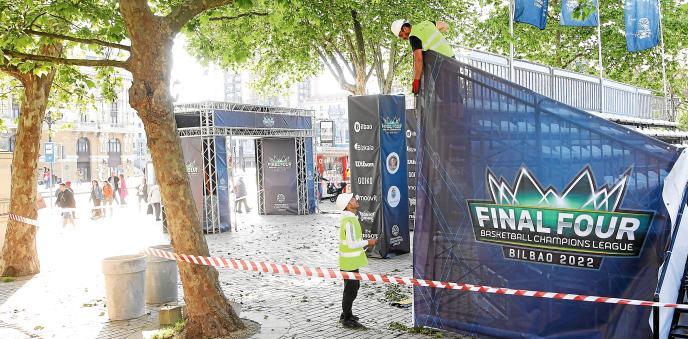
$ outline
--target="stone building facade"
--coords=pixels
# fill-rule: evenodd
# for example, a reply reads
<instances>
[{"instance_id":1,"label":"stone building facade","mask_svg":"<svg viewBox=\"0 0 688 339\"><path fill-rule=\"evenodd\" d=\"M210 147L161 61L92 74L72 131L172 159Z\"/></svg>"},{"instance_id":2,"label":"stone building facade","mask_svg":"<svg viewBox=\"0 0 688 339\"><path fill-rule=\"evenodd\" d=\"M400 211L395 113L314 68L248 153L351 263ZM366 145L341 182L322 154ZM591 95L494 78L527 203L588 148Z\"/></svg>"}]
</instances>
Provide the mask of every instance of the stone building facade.
<instances>
[{"instance_id":1,"label":"stone building facade","mask_svg":"<svg viewBox=\"0 0 688 339\"><path fill-rule=\"evenodd\" d=\"M62 110L50 113L59 118L50 126L44 122L41 143L46 143L51 139L55 144L55 161L53 165L53 173L59 180L75 182L106 179L111 173L120 173L130 176L140 175L150 159L143 125L135 111L128 103L128 89L131 83L130 74L121 74L123 82L117 91L118 99L109 103L99 99L95 106L84 111ZM4 130L0 132L0 150L14 152L17 118L20 113L20 98L8 97L0 100L0 117L3 121ZM37 176L41 180L43 168L50 168L50 164L44 162L44 156L40 155Z\"/></svg>"}]
</instances>

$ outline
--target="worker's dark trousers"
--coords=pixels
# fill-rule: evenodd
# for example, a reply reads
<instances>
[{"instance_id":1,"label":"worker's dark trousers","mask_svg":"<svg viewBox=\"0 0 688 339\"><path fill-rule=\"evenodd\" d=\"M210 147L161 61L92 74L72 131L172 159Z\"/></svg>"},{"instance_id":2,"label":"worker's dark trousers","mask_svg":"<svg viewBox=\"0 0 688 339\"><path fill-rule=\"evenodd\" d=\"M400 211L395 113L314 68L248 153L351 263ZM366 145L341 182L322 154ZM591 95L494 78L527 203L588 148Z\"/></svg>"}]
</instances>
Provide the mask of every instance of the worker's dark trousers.
<instances>
[{"instance_id":1,"label":"worker's dark trousers","mask_svg":"<svg viewBox=\"0 0 688 339\"><path fill-rule=\"evenodd\" d=\"M345 319L351 318L353 314L352 311L352 307L353 303L357 296L358 291L361 283L357 280L352 280L344 279L344 289L342 303L342 308ZM355 270L351 271L346 272L354 272L358 274L359 270Z\"/></svg>"}]
</instances>

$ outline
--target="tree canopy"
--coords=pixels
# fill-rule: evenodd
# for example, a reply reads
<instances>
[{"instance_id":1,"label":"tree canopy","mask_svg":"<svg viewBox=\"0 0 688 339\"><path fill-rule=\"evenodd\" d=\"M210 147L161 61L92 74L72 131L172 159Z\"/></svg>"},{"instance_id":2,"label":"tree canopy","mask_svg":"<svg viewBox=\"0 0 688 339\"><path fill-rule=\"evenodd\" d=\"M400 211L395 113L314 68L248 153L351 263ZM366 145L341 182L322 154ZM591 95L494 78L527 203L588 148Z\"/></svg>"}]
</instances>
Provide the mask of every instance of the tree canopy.
<instances>
[{"instance_id":1,"label":"tree canopy","mask_svg":"<svg viewBox=\"0 0 688 339\"><path fill-rule=\"evenodd\" d=\"M597 34L596 27L566 27L559 24L562 0L549 1L548 23L544 32L527 24L516 23L514 37L515 57L565 69L596 75L598 74ZM624 1L600 1L600 9L602 28L603 65L605 77L621 82L652 89L660 93L663 87L661 57L660 47L632 54L626 50L626 42L624 32ZM685 71L688 66L688 41L684 39L688 34L688 2L677 0L662 1L662 15L667 61L667 75L672 92L684 97L688 96L688 78ZM509 34L508 1L498 0L480 0L479 6L475 7L472 14L482 18L469 25L463 37L467 46L471 47L475 46L493 53L508 54L510 38ZM487 11L487 15L480 16L479 11Z\"/></svg>"},{"instance_id":2,"label":"tree canopy","mask_svg":"<svg viewBox=\"0 0 688 339\"><path fill-rule=\"evenodd\" d=\"M424 20L446 20L452 28L449 34L450 38L456 35L466 3L462 1L447 0L415 1L399 0L386 1L376 0L300 0L287 2L272 0L265 0L238 15L225 12L227 8L210 11L191 22L186 31L193 53L203 61L217 63L227 68L248 67L261 76L258 85L263 88L273 87L280 83L290 83L301 81L326 69L337 79L341 88L355 94L365 94L366 84L375 77L380 93L390 93L396 76L410 71L410 49L407 43L392 35L389 28L394 20L404 18L412 22Z\"/></svg>"}]
</instances>

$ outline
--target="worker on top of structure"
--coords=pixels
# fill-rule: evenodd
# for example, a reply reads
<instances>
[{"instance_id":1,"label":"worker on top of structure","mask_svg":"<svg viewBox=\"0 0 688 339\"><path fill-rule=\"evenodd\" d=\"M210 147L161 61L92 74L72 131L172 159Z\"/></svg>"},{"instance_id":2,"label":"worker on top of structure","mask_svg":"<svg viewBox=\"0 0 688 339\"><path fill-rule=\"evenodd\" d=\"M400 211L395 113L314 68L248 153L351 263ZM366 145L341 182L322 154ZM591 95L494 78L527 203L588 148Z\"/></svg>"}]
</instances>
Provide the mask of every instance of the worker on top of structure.
<instances>
[{"instance_id":1,"label":"worker on top of structure","mask_svg":"<svg viewBox=\"0 0 688 339\"><path fill-rule=\"evenodd\" d=\"M455 54L450 44L442 34L448 30L449 26L445 22L439 21L435 22L427 21L422 21L412 26L409 22L403 19L400 19L393 22L391 26L392 33L402 39L409 41L413 52L414 62L414 75L412 88L413 94L418 94L420 89L420 81L423 69L423 51L432 50L447 57L453 58Z\"/></svg>"}]
</instances>

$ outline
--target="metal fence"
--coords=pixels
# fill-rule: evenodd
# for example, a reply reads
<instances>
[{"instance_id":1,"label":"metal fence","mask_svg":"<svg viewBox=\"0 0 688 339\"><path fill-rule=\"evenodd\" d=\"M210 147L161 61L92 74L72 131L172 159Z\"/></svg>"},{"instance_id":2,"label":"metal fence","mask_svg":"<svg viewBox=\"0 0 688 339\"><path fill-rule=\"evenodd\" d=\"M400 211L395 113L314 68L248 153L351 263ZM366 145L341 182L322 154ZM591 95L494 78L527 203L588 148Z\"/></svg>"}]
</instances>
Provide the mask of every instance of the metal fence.
<instances>
[{"instance_id":1,"label":"metal fence","mask_svg":"<svg viewBox=\"0 0 688 339\"><path fill-rule=\"evenodd\" d=\"M520 60L514 60L514 82L553 99L582 110L639 118L674 121L675 115L671 104L662 96L655 96L651 90L631 86L607 79L604 80L601 86L599 77L591 76ZM457 57L460 61L506 79L510 79L509 63L508 58L499 55L460 48L456 48L459 52Z\"/></svg>"}]
</instances>

